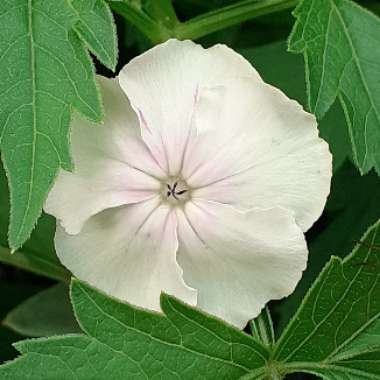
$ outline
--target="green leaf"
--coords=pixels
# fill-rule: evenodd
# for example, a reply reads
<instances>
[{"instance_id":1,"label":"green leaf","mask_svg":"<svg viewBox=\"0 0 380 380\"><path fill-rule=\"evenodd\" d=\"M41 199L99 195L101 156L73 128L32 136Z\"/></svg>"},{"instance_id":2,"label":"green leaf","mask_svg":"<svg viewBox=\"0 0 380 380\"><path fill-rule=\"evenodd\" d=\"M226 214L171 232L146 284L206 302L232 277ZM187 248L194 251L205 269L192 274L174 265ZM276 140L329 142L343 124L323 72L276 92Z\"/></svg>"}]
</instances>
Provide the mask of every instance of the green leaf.
<instances>
[{"instance_id":1,"label":"green leaf","mask_svg":"<svg viewBox=\"0 0 380 380\"><path fill-rule=\"evenodd\" d=\"M380 220L368 230L361 241L354 249L351 255L344 259L333 257L313 285L290 323L280 338L275 349L274 360L284 364L289 372L308 372L317 374L326 379L336 380L341 379L380 379L380 296Z\"/></svg>"},{"instance_id":2,"label":"green leaf","mask_svg":"<svg viewBox=\"0 0 380 380\"><path fill-rule=\"evenodd\" d=\"M296 9L294 13L297 20L289 40L289 49L294 52L304 54L306 65L306 78L308 86L309 107L321 119L338 96L344 109L352 143L355 162L363 174L374 168L380 174L380 88L375 78L379 77L380 46L378 40L380 32L380 20L373 14L348 0L303 0Z\"/></svg>"},{"instance_id":3,"label":"green leaf","mask_svg":"<svg viewBox=\"0 0 380 380\"><path fill-rule=\"evenodd\" d=\"M0 4L0 33L2 37L0 45L0 144L4 166L8 175L11 200L11 213L9 235L9 243L13 250L19 248L29 236L41 212L43 204L59 169L72 170L72 165L69 150L69 127L72 107L89 119L98 122L102 119L102 108L96 84L92 62L84 45L73 29L78 21L76 13L66 0L3 0Z\"/></svg>"},{"instance_id":4,"label":"green leaf","mask_svg":"<svg viewBox=\"0 0 380 380\"><path fill-rule=\"evenodd\" d=\"M286 51L286 42L282 41L256 48L246 49L240 51L254 66L263 77L265 81L279 88L288 96L296 100L306 108L307 102L306 88L304 77L304 64L301 57L290 53ZM323 119L319 123L320 134L329 144L333 156L334 172L343 164L347 157L351 157L351 148L348 133L345 127L344 113L337 102L331 109Z\"/></svg>"},{"instance_id":5,"label":"green leaf","mask_svg":"<svg viewBox=\"0 0 380 380\"><path fill-rule=\"evenodd\" d=\"M116 28L111 11L107 3L103 0L70 0L72 6L76 13L79 20L74 28L77 33L86 44L90 51L107 67L114 71L117 63L118 54Z\"/></svg>"},{"instance_id":6,"label":"green leaf","mask_svg":"<svg viewBox=\"0 0 380 380\"><path fill-rule=\"evenodd\" d=\"M9 313L7 315L3 322L5 326L22 335L34 337L40 337L71 333L76 333L81 331L75 319L69 297L69 289L67 285L62 284L58 284L31 297L19 305Z\"/></svg>"},{"instance_id":7,"label":"green leaf","mask_svg":"<svg viewBox=\"0 0 380 380\"><path fill-rule=\"evenodd\" d=\"M71 275L60 263L55 253L53 240L55 232L55 221L51 216L44 215L40 218L36 228L32 234L31 239L27 241L22 250L23 251L17 251L12 254L8 247L7 238L9 215L9 204L8 189L6 177L0 162L0 194L2 195L0 199L0 262L12 265L56 280L69 282Z\"/></svg>"},{"instance_id":8,"label":"green leaf","mask_svg":"<svg viewBox=\"0 0 380 380\"><path fill-rule=\"evenodd\" d=\"M30 340L18 343L15 347L24 355L14 361L0 367L0 376L2 380L11 380L25 379L26 374L34 380L67 379L85 380L109 378L111 372L113 380L158 378L165 379L237 379L251 371L261 376L265 371L264 366L269 355L267 349L251 337L166 295L161 296L161 304L164 315L142 310L109 298L81 282L74 280L72 284L72 300L77 318L83 330L87 335L71 335L46 339Z\"/></svg>"}]
</instances>

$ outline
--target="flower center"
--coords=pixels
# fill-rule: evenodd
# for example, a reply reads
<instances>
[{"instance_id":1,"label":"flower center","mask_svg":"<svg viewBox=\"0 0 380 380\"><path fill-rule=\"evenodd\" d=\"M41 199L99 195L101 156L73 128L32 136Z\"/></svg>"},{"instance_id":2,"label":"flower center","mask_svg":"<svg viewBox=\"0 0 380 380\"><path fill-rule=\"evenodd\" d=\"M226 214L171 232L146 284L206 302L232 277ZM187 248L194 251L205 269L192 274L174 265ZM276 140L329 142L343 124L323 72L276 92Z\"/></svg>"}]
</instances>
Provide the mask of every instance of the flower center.
<instances>
[{"instance_id":1,"label":"flower center","mask_svg":"<svg viewBox=\"0 0 380 380\"><path fill-rule=\"evenodd\" d=\"M188 201L190 198L190 189L186 183L186 182L180 179L176 178L177 179L168 179L164 185L163 188L162 194L166 201L176 204L177 203L182 203Z\"/></svg>"}]
</instances>

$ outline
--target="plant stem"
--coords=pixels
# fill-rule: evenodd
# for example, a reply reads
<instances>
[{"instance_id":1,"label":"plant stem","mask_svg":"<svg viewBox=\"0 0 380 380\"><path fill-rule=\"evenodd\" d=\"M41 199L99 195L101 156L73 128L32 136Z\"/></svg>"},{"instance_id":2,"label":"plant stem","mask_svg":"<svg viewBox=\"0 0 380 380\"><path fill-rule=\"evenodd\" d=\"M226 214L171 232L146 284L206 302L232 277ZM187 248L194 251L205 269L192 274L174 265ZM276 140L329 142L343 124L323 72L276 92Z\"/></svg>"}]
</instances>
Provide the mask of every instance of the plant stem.
<instances>
[{"instance_id":1,"label":"plant stem","mask_svg":"<svg viewBox=\"0 0 380 380\"><path fill-rule=\"evenodd\" d=\"M257 17L291 8L297 4L299 0L244 0L228 6L201 15L182 23L177 20L175 14L174 9L168 0L153 7L146 12L138 7L131 0L117 1L109 1L112 9L133 24L154 44L163 42L170 38L185 39L190 39L194 40L234 25Z\"/></svg>"},{"instance_id":2,"label":"plant stem","mask_svg":"<svg viewBox=\"0 0 380 380\"><path fill-rule=\"evenodd\" d=\"M261 16L294 7L298 2L298 0L245 0L229 6L219 9L215 11L209 12L178 25L175 30L175 36L180 39L196 39L239 23L245 21Z\"/></svg>"},{"instance_id":3,"label":"plant stem","mask_svg":"<svg viewBox=\"0 0 380 380\"><path fill-rule=\"evenodd\" d=\"M171 37L170 30L156 21L146 13L137 7L131 2L127 1L109 1L109 3L113 11L114 11L127 20L143 33L152 43L156 44L164 41Z\"/></svg>"},{"instance_id":4,"label":"plant stem","mask_svg":"<svg viewBox=\"0 0 380 380\"><path fill-rule=\"evenodd\" d=\"M149 15L158 23L162 25L170 30L174 28L179 22L174 8L171 0L156 0L147 3L145 9L148 15Z\"/></svg>"}]
</instances>

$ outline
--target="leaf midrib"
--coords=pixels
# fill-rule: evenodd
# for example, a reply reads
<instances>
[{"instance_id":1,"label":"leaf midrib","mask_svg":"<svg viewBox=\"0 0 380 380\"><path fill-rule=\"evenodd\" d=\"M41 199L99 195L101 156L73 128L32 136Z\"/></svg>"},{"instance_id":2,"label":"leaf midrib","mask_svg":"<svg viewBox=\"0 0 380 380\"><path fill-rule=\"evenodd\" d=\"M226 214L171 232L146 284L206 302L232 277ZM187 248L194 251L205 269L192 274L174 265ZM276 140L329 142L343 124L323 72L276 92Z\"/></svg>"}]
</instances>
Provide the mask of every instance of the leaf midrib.
<instances>
[{"instance_id":1,"label":"leaf midrib","mask_svg":"<svg viewBox=\"0 0 380 380\"><path fill-rule=\"evenodd\" d=\"M26 207L25 207L23 216L16 235L16 241L18 241L23 231L25 222L31 206L32 191L34 183L35 167L35 154L37 134L36 99L36 66L35 57L33 29L33 0L28 0L28 33L30 41L30 50L31 66L30 64L32 83L32 103L31 101L33 119L32 123L33 129L33 138L31 146L32 147L30 173L30 179L28 182L28 198ZM13 214L11 211L11 218Z\"/></svg>"}]
</instances>

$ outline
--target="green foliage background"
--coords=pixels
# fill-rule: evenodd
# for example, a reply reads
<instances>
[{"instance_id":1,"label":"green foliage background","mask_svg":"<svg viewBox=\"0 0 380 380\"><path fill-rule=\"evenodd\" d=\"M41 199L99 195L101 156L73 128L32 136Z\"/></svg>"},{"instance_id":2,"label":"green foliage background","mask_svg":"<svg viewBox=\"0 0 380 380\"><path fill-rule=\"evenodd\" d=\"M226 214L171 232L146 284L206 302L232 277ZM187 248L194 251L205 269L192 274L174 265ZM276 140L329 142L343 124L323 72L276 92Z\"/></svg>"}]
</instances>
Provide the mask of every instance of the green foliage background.
<instances>
[{"instance_id":1,"label":"green foliage background","mask_svg":"<svg viewBox=\"0 0 380 380\"><path fill-rule=\"evenodd\" d=\"M198 379L278 379L285 378L380 379L380 284L380 239L378 235L380 208L380 44L380 7L377 1L361 1L359 5L349 0L209 0L119 0L3 0L0 5L0 130L1 165L0 170L0 321L0 364L19 355L11 344L25 337L62 336L18 343L16 348L23 356L16 361L0 367L0 378L5 380L30 379L122 379L127 378ZM285 300L270 304L270 314L260 316L243 334L166 296L161 299L165 317L143 312L110 299L76 280L70 285L76 320L68 297L70 275L55 256L53 243L54 219L41 214L43 203L59 168L71 169L68 133L71 113L75 111L92 120L101 121L102 108L93 73L110 76L137 54L170 37L196 39L205 46L224 42L241 53L255 66L266 81L280 88L290 97L296 99L318 117L321 136L327 140L334 157L334 173L331 192L324 214L307 235L310 251L308 268L294 294ZM133 325L131 315L142 322Z\"/></svg>"}]
</instances>

